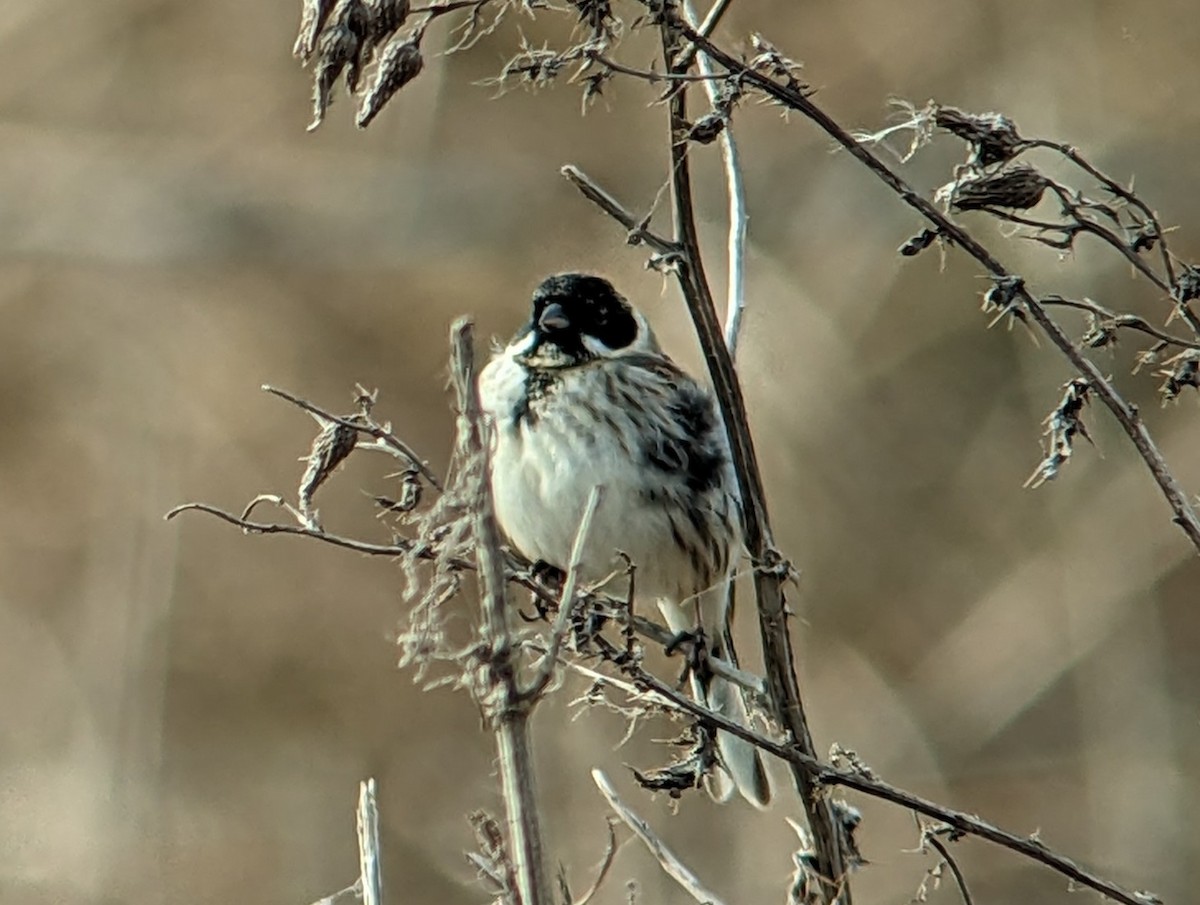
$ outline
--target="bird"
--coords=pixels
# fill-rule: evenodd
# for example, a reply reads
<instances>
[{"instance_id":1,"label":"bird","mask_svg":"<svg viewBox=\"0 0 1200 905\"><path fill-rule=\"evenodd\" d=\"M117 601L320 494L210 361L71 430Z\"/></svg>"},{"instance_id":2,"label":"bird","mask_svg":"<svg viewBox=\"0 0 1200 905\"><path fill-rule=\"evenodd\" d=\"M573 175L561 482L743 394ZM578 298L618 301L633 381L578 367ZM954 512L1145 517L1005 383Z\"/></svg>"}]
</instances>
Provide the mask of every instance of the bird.
<instances>
[{"instance_id":1,"label":"bird","mask_svg":"<svg viewBox=\"0 0 1200 905\"><path fill-rule=\"evenodd\" d=\"M728 439L711 393L663 352L646 318L603 277L584 273L560 273L545 278L533 293L531 319L481 370L478 382L481 405L493 433L489 476L497 522L512 546L528 560L566 571L579 525L595 486L603 490L584 542L578 575L582 581L599 582L619 568L623 553L635 564L635 596L656 602L670 630L680 637L702 637L711 655L730 656L728 585L742 553L741 505ZM736 791L757 807L768 805L772 786L757 748L742 739L718 730L716 745L720 763L704 781L712 798L725 801ZM691 669L691 690L696 701L745 726L749 723L741 689L721 677Z\"/></svg>"}]
</instances>

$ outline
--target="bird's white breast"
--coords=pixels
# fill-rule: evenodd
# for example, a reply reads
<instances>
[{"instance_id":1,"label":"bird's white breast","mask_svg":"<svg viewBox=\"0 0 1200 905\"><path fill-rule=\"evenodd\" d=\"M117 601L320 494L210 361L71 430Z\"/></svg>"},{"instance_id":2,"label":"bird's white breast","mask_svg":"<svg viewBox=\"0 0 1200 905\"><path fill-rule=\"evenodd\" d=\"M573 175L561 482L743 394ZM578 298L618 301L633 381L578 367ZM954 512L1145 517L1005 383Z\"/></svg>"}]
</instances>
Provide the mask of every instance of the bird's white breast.
<instances>
[{"instance_id":1,"label":"bird's white breast","mask_svg":"<svg viewBox=\"0 0 1200 905\"><path fill-rule=\"evenodd\" d=\"M527 371L509 356L501 354L484 369L480 381L482 404L493 425L492 485L497 516L503 530L523 555L564 569L568 564L572 545L591 489L599 484L604 494L591 526L584 555L583 580L597 581L621 566L618 549L635 561L638 596L681 599L694 592L689 580L693 572L686 555L674 541L668 510L647 500L645 492L651 477L637 459L635 429L628 412L611 408L598 417L597 404L611 405L598 382L602 379L593 366L564 369L551 395L522 419L513 416L525 398Z\"/></svg>"}]
</instances>

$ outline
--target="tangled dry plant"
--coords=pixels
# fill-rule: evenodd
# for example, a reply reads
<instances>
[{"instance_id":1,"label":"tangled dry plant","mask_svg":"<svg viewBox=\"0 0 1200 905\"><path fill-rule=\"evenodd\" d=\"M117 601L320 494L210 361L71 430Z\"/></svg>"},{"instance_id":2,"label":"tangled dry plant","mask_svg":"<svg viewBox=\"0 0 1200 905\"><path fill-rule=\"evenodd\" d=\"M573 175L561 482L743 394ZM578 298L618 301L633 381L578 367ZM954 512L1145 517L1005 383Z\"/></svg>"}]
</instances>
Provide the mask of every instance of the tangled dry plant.
<instances>
[{"instance_id":1,"label":"tangled dry plant","mask_svg":"<svg viewBox=\"0 0 1200 905\"><path fill-rule=\"evenodd\" d=\"M644 644L672 645L671 632L636 613L636 564L603 587L578 587L575 562L559 584L502 547L487 488L488 430L477 401L471 328L459 322L452 336L453 378L459 416L454 457L446 481L373 414L377 395L358 388L354 413L340 417L279 389L264 388L313 415L319 427L294 504L276 495L260 495L240 514L196 502L177 508L215 514L249 533L288 533L403 562L411 599L399 658L427 688L449 684L470 692L496 736L507 815L503 825L482 811L471 816L480 848L468 858L496 901L534 905L588 902L604 882L616 850L614 835L587 892L576 898L541 837L528 717L541 699L559 689L563 669L586 677L591 687L575 704L610 707L626 719L629 734L650 714L666 714L683 724L682 754L664 766L636 774L643 787L677 796L699 787L714 758L713 737L718 729L740 736L788 764L806 816L788 895L790 902L851 905L850 873L863 864L855 842L859 812L829 793L840 785L919 814L919 849L937 857L918 887L918 901L949 872L967 905L973 899L950 845L970 835L1003 846L1115 901L1136 905L1157 901L1151 893L1129 891L1044 846L1038 838L1009 833L976 816L921 798L882 781L853 753L834 746L828 762L817 757L793 661L785 588L794 571L774 543L765 493L734 363L742 310L745 210L734 125L738 106L752 100L801 114L824 131L929 223L898 248L911 257L932 247L972 257L991 279L982 303L992 322L1020 323L1046 337L1076 372L1045 421L1045 454L1027 483L1036 487L1059 476L1080 437L1090 440L1083 416L1098 399L1133 443L1186 538L1200 551L1200 519L1137 412L1088 354L1136 333L1150 341L1138 354L1138 370L1154 367L1164 404L1200 386L1200 267L1176 258L1155 209L1068 144L1026 136L1002 113L973 114L937 103L899 105L900 122L874 132L851 132L824 112L801 77L801 66L760 35L750 35L745 54L726 50L713 39L730 0L717 0L702 20L678 0L569 0L579 39L564 48L522 46L489 84L500 90L566 81L579 86L585 108L615 79L636 79L660 89L670 161L671 227L660 225L653 202L640 214L575 166L563 166L563 175L624 230L627 244L649 250L647 266L675 278L692 319L730 437L745 514L765 667L763 678L715 658L704 666L740 685L760 702L766 729L740 726L697 704L644 666ZM325 116L339 78L357 101L356 125L365 128L423 68L422 41L430 28L446 27L449 54L491 35L506 16L563 13L542 0L448 0L417 8L405 0L305 0L295 53L314 73L314 129ZM1013 226L1017 235L1065 251L1083 236L1098 238L1162 294L1161 316L1118 311L1090 299L1035 292L953 217L965 211L981 213ZM374 498L392 536L379 543L326 531L313 501L318 490L347 456L363 450L383 451L401 462L396 497ZM691 149L720 140L730 201L729 284L723 324L708 280L693 207ZM904 137L903 162L944 133L965 144L967 158L929 198L912 187L875 153ZM615 813L696 901L720 901L597 771L595 781ZM661 67L644 69L621 60L622 41L635 32L654 32L661 48ZM481 615L474 629L453 629L448 606L475 572ZM379 900L378 860L371 833L363 834L363 876L343 893ZM1035 151L1067 163L1079 184L1055 180L1029 161ZM1056 308L1083 311L1089 328L1075 337L1054 318ZM516 629L514 587L527 592L536 612ZM286 514L285 521L255 521L251 515L267 503ZM691 112L693 84L704 88L702 113ZM585 514L575 548L581 549L590 518Z\"/></svg>"}]
</instances>

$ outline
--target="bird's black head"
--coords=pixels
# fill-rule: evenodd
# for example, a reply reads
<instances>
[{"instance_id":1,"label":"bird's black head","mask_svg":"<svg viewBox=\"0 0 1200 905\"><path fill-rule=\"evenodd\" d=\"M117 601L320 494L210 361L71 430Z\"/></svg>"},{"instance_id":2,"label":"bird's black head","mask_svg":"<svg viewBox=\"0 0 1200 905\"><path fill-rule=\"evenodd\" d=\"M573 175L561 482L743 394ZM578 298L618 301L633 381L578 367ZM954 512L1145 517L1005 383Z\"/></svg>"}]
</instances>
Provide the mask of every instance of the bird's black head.
<instances>
[{"instance_id":1,"label":"bird's black head","mask_svg":"<svg viewBox=\"0 0 1200 905\"><path fill-rule=\"evenodd\" d=\"M535 338L530 354L552 351L548 347L554 347L566 365L577 364L628 348L636 342L643 331L642 322L625 299L604 278L585 274L568 273L551 276L544 280L535 291L532 298L533 310L530 328Z\"/></svg>"}]
</instances>

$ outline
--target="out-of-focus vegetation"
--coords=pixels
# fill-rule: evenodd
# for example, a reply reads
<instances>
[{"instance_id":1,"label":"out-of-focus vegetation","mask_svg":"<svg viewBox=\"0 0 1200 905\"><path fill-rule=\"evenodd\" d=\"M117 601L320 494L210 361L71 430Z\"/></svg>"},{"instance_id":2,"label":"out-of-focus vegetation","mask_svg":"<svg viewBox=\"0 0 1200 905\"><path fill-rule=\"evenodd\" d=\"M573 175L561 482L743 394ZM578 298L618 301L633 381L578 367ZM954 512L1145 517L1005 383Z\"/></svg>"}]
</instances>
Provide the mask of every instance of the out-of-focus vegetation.
<instances>
[{"instance_id":1,"label":"out-of-focus vegetation","mask_svg":"<svg viewBox=\"0 0 1200 905\"><path fill-rule=\"evenodd\" d=\"M435 463L445 464L451 424L444 391L447 323L472 313L484 334L513 330L539 277L565 267L603 270L646 309L673 355L696 365L690 330L673 291L557 173L562 162L578 163L633 205L647 206L665 177L662 113L642 86L619 82L583 117L573 87L500 96L476 83L496 73L520 40L559 36L558 19L512 20L472 50L446 58L427 39L425 71L362 133L339 95L322 130L308 134L310 83L290 56L298 3L8 0L0 11L0 581L0 897L37 905L160 901L306 903L345 885L354 870L353 802L359 778L378 777L388 884L399 902L481 902L460 852L472 844L466 811L496 805L490 743L465 697L419 691L396 669L389 637L403 607L397 566L289 538L250 538L201 516L163 525L162 512L188 498L239 507L256 493L294 488L312 428L303 415L257 391L266 380L333 407L348 406L355 381L381 389L380 413ZM975 266L954 253L901 260L895 248L922 225L897 200L803 121L747 104L737 111L750 210L749 309L740 364L781 544L804 573L795 604L804 688L819 746L840 741L891 781L1041 838L1119 881L1182 903L1200 880L1200 839L1191 816L1200 797L1200 565L1128 443L1097 407L1088 420L1096 448L1080 447L1060 479L1033 492L1020 489L1040 457L1040 421L1060 397L1067 366L1023 331L985 330ZM892 95L1008 113L1026 133L1070 141L1156 206L1181 257L1200 260L1196 18L1190 2L1087 4L740 0L722 28L727 38L757 30L804 63L824 105L849 126L878 127ZM782 901L790 869L789 804L714 821L699 794L678 807L632 798L713 887L742 902ZM539 710L536 727L553 842L573 872L586 872L604 849L603 813L587 769L659 757L645 736L615 753L616 717ZM1036 287L1081 295L1158 320L1168 309L1114 256L1085 242L1067 260L966 214L963 219ZM871 864L854 881L859 902L906 901L931 861L906 852L919 835L906 813L868 803L859 843ZM1123 343L1108 368L1141 410L1182 483L1200 491L1200 413L1194 393L1161 410L1152 376L1128 377L1137 344ZM966 842L959 850L977 899L1059 902L1068 895L1057 879L1004 853ZM321 500L324 523L365 536L380 530L360 489L386 491L390 484L360 455ZM599 902L624 902L623 879L638 877L646 902L685 901L639 849L626 847ZM697 150L712 267L721 259L724 201L716 148ZM905 169L913 182L932 189L959 148L948 144Z\"/></svg>"}]
</instances>

